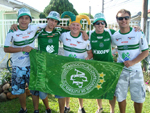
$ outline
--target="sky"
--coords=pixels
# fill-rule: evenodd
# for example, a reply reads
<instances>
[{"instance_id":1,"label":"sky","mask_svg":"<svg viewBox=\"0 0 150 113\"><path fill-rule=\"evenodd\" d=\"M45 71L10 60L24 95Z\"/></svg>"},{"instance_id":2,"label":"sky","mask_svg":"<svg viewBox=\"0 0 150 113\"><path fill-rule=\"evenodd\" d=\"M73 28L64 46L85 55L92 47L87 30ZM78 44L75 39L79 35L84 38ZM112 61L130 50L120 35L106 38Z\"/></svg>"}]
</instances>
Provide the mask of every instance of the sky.
<instances>
[{"instance_id":1,"label":"sky","mask_svg":"<svg viewBox=\"0 0 150 113\"><path fill-rule=\"evenodd\" d=\"M105 6L104 9L104 13L106 20L106 21L110 21L115 20L115 16L118 10L122 9L123 8L129 10L131 13L131 15L137 14L137 12L142 11L142 1L144 0L103 0L105 1L104 6ZM91 8L91 13L93 16L97 13L101 12L102 10L102 0L69 0L69 2L73 4L74 7L78 13L89 13L89 5ZM41 0L17 0L23 2L42 12L43 12L45 7L50 3L50 0L42 0L42 3ZM150 9L150 1L148 0L149 1L148 5L148 9Z\"/></svg>"}]
</instances>

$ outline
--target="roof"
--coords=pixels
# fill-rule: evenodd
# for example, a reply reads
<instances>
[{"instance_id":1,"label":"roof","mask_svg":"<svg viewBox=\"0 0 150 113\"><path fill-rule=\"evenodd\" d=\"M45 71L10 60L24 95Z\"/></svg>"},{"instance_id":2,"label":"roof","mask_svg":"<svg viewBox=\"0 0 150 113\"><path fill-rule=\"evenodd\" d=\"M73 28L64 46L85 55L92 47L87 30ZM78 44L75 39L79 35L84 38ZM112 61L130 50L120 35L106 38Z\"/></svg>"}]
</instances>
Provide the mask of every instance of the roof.
<instances>
[{"instance_id":1,"label":"roof","mask_svg":"<svg viewBox=\"0 0 150 113\"><path fill-rule=\"evenodd\" d=\"M131 17L133 19L140 19L141 17L142 12L141 11ZM148 15L150 12L150 8L147 13ZM148 16L148 18L149 18L149 17Z\"/></svg>"},{"instance_id":2,"label":"roof","mask_svg":"<svg viewBox=\"0 0 150 113\"><path fill-rule=\"evenodd\" d=\"M19 1L15 0L0 0L0 4L1 6L5 6L5 8L3 8L3 10L8 11L18 11L20 8L24 7L29 9L31 13L32 17L33 15L37 15L36 16L40 14L40 11L30 6L29 5ZM2 10L1 8L0 10Z\"/></svg>"},{"instance_id":3,"label":"roof","mask_svg":"<svg viewBox=\"0 0 150 113\"><path fill-rule=\"evenodd\" d=\"M33 10L39 13L41 12L36 9L22 2L15 0L0 0L0 4L10 7L12 7L14 9L19 9L23 7L25 7L29 9L30 11Z\"/></svg>"}]
</instances>

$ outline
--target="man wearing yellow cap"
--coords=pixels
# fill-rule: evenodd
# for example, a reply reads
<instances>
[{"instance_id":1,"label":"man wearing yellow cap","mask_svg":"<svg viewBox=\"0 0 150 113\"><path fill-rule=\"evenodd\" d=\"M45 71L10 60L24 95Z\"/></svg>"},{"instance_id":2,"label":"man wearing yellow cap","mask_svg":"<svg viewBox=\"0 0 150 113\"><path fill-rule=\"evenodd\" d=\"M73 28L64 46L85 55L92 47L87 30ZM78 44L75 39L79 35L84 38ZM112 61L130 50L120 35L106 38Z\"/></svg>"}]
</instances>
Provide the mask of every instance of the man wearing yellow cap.
<instances>
[{"instance_id":1,"label":"man wearing yellow cap","mask_svg":"<svg viewBox=\"0 0 150 113\"><path fill-rule=\"evenodd\" d=\"M66 15L70 16L71 20L70 18L69 25L70 31L68 32L63 33L60 37L60 39L63 43L64 52L65 56L72 57L76 58L85 59L87 60L92 58L93 57L90 44L89 40L85 41L83 40L82 35L80 32L82 25L81 23L82 19L86 19L88 22L89 25L90 23L90 22L89 18L85 15L78 15L76 16L72 13L68 11L64 12L61 16L62 19L65 15ZM80 99L79 97L79 101L80 109L79 107L78 113L85 113L85 111L83 107L83 99ZM66 100L66 105L64 113L68 113L70 109L69 106L69 97L67 97ZM86 55L86 54L88 54L87 58Z\"/></svg>"}]
</instances>

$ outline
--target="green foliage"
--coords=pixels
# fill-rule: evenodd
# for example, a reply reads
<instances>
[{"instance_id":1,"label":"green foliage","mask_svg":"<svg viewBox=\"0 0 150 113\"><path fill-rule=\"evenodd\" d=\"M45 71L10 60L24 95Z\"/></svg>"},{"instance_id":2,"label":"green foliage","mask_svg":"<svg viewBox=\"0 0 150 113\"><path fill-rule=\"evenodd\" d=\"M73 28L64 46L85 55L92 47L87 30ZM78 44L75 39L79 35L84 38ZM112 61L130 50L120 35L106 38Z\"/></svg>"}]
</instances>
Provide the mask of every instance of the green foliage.
<instances>
[{"instance_id":1,"label":"green foliage","mask_svg":"<svg viewBox=\"0 0 150 113\"><path fill-rule=\"evenodd\" d=\"M41 12L39 16L42 20L42 18L46 18L46 17L45 13L42 12L42 14Z\"/></svg>"},{"instance_id":2,"label":"green foliage","mask_svg":"<svg viewBox=\"0 0 150 113\"><path fill-rule=\"evenodd\" d=\"M78 15L77 11L74 9L72 3L71 3L67 0L51 0L48 6L46 6L43 13L44 13L46 17L48 15L50 11L56 11L60 14L61 14L65 11L70 11L76 15ZM40 17L41 19L42 14Z\"/></svg>"},{"instance_id":3,"label":"green foliage","mask_svg":"<svg viewBox=\"0 0 150 113\"><path fill-rule=\"evenodd\" d=\"M10 83L11 79L11 73L5 69L4 70L0 72L0 76L2 76L2 81L1 79L2 84L6 82Z\"/></svg>"},{"instance_id":4,"label":"green foliage","mask_svg":"<svg viewBox=\"0 0 150 113\"><path fill-rule=\"evenodd\" d=\"M4 102L0 102L0 113L17 113L20 109L19 98ZM97 104L96 99L83 99L83 105L87 113L95 113L97 109ZM49 95L48 97L49 101L49 105L52 110L52 113L59 113L59 110L58 99L56 99L53 95ZM79 103L77 98L70 98L70 113L77 113L79 107ZM134 113L134 107L133 102L130 97L130 93L128 92L127 96L127 100L126 113ZM150 93L147 92L145 101L143 105L142 113L149 113L149 105L150 97ZM26 99L26 103L28 111L28 113L33 113L34 111L33 103L32 100L31 96L28 96ZM104 111L101 113L110 113L109 101L105 99L103 99L102 103ZM39 101L39 109L40 113L44 113L45 111L45 107L41 99ZM115 113L119 113L119 108L117 103L116 101L115 112Z\"/></svg>"}]
</instances>

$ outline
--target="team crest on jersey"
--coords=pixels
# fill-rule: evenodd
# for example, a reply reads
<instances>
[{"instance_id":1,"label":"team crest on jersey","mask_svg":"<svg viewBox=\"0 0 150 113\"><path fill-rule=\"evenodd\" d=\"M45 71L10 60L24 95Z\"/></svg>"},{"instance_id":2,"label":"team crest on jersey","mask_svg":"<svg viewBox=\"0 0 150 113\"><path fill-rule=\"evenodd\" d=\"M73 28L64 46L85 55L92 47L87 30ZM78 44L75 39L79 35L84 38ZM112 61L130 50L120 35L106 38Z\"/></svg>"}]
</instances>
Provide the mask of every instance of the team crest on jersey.
<instances>
[{"instance_id":1,"label":"team crest on jersey","mask_svg":"<svg viewBox=\"0 0 150 113\"><path fill-rule=\"evenodd\" d=\"M30 41L29 40L25 40L24 43L25 45L29 44Z\"/></svg>"},{"instance_id":2,"label":"team crest on jersey","mask_svg":"<svg viewBox=\"0 0 150 113\"><path fill-rule=\"evenodd\" d=\"M71 41L71 39L66 38L66 41Z\"/></svg>"},{"instance_id":3,"label":"team crest on jersey","mask_svg":"<svg viewBox=\"0 0 150 113\"><path fill-rule=\"evenodd\" d=\"M97 36L97 39L102 39L104 37L102 36Z\"/></svg>"},{"instance_id":4,"label":"team crest on jersey","mask_svg":"<svg viewBox=\"0 0 150 113\"><path fill-rule=\"evenodd\" d=\"M122 40L122 38L116 38L116 41Z\"/></svg>"},{"instance_id":5,"label":"team crest on jersey","mask_svg":"<svg viewBox=\"0 0 150 113\"><path fill-rule=\"evenodd\" d=\"M128 39L133 40L136 38L134 37L128 37Z\"/></svg>"},{"instance_id":6,"label":"team crest on jersey","mask_svg":"<svg viewBox=\"0 0 150 113\"><path fill-rule=\"evenodd\" d=\"M49 38L48 43L53 43L53 41L54 40L50 39Z\"/></svg>"},{"instance_id":7,"label":"team crest on jersey","mask_svg":"<svg viewBox=\"0 0 150 113\"><path fill-rule=\"evenodd\" d=\"M99 45L99 47L104 47L104 44L101 42Z\"/></svg>"}]
</instances>

